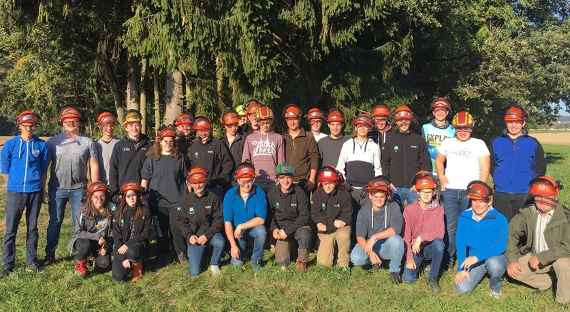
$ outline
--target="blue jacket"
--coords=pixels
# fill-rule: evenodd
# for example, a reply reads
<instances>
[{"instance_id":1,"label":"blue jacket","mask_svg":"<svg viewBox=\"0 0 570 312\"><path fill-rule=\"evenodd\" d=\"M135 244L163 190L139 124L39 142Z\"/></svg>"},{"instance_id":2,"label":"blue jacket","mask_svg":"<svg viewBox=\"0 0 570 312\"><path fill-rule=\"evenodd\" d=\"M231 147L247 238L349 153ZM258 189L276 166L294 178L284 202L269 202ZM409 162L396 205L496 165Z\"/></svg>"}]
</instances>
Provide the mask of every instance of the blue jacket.
<instances>
[{"instance_id":1,"label":"blue jacket","mask_svg":"<svg viewBox=\"0 0 570 312\"><path fill-rule=\"evenodd\" d=\"M507 248L508 236L508 222L504 215L494 208L490 208L484 218L478 222L472 218L473 212L471 208L464 211L459 217L458 222L456 236L456 247L458 271L462 271L461 265L467 256L475 256L479 259L478 263L482 262L492 257L504 254Z\"/></svg>"},{"instance_id":2,"label":"blue jacket","mask_svg":"<svg viewBox=\"0 0 570 312\"><path fill-rule=\"evenodd\" d=\"M259 217L265 220L267 219L267 202L266 195L262 188L254 184L252 191L245 203L238 192L239 184L230 188L225 194L223 202L223 216L224 222L231 222L233 227L246 222L256 217Z\"/></svg>"},{"instance_id":3,"label":"blue jacket","mask_svg":"<svg viewBox=\"0 0 570 312\"><path fill-rule=\"evenodd\" d=\"M42 189L42 182L45 178L48 164L48 150L47 143L35 136L27 142L23 140L20 136L15 136L4 143L0 158L0 171L8 175L7 192L21 192L26 193L37 192Z\"/></svg>"},{"instance_id":4,"label":"blue jacket","mask_svg":"<svg viewBox=\"0 0 570 312\"><path fill-rule=\"evenodd\" d=\"M513 193L527 193L529 188L530 181L536 177L544 175L546 171L546 162L543 149L539 142L534 138L528 135L524 135L514 140L506 135L502 135L492 140L490 145L492 162L491 170L496 192Z\"/></svg>"}]
</instances>

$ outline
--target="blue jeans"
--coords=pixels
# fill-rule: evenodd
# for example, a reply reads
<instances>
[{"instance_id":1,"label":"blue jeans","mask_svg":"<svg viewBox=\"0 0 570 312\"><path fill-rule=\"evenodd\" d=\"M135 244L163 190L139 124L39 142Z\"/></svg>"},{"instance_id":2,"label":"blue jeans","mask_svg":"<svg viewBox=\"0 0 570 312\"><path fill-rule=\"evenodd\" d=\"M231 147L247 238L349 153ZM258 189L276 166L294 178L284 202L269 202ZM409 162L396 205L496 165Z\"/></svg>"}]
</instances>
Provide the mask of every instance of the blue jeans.
<instances>
[{"instance_id":1,"label":"blue jeans","mask_svg":"<svg viewBox=\"0 0 570 312\"><path fill-rule=\"evenodd\" d=\"M500 292L502 284L502 278L506 270L507 262L507 258L503 255L499 255L490 258L478 264L469 271L469 277L455 287L458 293L463 294L471 292L483 278L487 273L489 276L489 282L491 290L496 292Z\"/></svg>"},{"instance_id":2,"label":"blue jeans","mask_svg":"<svg viewBox=\"0 0 570 312\"><path fill-rule=\"evenodd\" d=\"M456 244L455 240L458 218L463 211L468 208L469 202L466 190L454 189L447 189L442 193L446 225L447 245L447 253L449 265L453 267L453 258L456 251Z\"/></svg>"},{"instance_id":3,"label":"blue jeans","mask_svg":"<svg viewBox=\"0 0 570 312\"><path fill-rule=\"evenodd\" d=\"M243 265L243 261L244 257L247 247L247 241L246 237L248 236L253 239L253 248L251 256L251 260L252 264L260 264L263 253L263 249L265 242L267 234L266 230L264 225L260 225L246 231L242 234L241 238L237 240L238 246L240 250L240 258L238 259L231 258L231 264L239 266Z\"/></svg>"},{"instance_id":4,"label":"blue jeans","mask_svg":"<svg viewBox=\"0 0 570 312\"><path fill-rule=\"evenodd\" d=\"M417 198L417 193L412 191L411 191L409 187L396 187L396 190L394 194L394 200L399 203L403 210L404 207L405 209L405 206L415 202Z\"/></svg>"},{"instance_id":5,"label":"blue jeans","mask_svg":"<svg viewBox=\"0 0 570 312\"><path fill-rule=\"evenodd\" d=\"M206 246L188 244L187 249L187 253L189 261L189 271L192 276L197 276L200 272L201 264L203 255L206 249ZM218 265L223 251L225 246L225 239L220 233L216 233L208 242L208 245L212 247L212 253L210 261L210 265Z\"/></svg>"},{"instance_id":6,"label":"blue jeans","mask_svg":"<svg viewBox=\"0 0 570 312\"><path fill-rule=\"evenodd\" d=\"M423 247L418 255L414 255L413 257L416 267L415 271L407 268L404 269L403 277L403 281L408 283L412 283L416 281L418 276L418 272L422 264L424 259L431 259L431 269L429 275L429 279L434 281L438 279L442 262L444 256L445 250L445 245L443 240L439 239L432 241Z\"/></svg>"},{"instance_id":7,"label":"blue jeans","mask_svg":"<svg viewBox=\"0 0 570 312\"><path fill-rule=\"evenodd\" d=\"M389 269L390 272L400 272L401 264L404 253L404 240L398 235L393 235L387 239L378 241L373 245L373 251L382 259L386 259L390 260ZM361 246L357 244L353 249L350 256L353 265L360 266L370 264L369 257L368 255Z\"/></svg>"},{"instance_id":8,"label":"blue jeans","mask_svg":"<svg viewBox=\"0 0 570 312\"><path fill-rule=\"evenodd\" d=\"M81 207L81 201L83 198L84 190L83 188L71 189L56 189L50 187L48 192L49 200L49 220L47 232L46 257L55 257L55 253L58 243L62 223L64 218L66 205L69 200L71 204L71 208L72 226L75 227L75 223L79 215Z\"/></svg>"}]
</instances>

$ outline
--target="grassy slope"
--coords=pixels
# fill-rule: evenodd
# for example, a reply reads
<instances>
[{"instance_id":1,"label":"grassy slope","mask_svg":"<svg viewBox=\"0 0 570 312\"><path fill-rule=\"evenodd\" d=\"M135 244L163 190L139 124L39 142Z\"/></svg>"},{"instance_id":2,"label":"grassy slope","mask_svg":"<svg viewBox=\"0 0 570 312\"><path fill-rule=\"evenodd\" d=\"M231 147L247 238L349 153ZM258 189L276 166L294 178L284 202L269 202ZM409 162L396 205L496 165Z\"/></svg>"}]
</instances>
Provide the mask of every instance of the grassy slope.
<instances>
[{"instance_id":1,"label":"grassy slope","mask_svg":"<svg viewBox=\"0 0 570 312\"><path fill-rule=\"evenodd\" d=\"M504 283L504 296L502 300L493 300L488 295L487 279L470 296L458 296L453 292L451 274L445 273L441 282L444 291L436 297L428 291L423 277L414 285L392 286L385 271L369 273L360 269L354 269L349 273L310 267L309 273L302 275L291 272L282 272L272 265L272 261L255 277L248 267L244 272L227 266L222 269L222 277L213 280L206 272L194 281L187 276L185 266L174 264L155 272L147 272L142 282L136 285L113 283L109 274L97 275L84 281L74 275L72 262L68 260L59 262L37 275L25 272L22 268L24 257L24 235L20 234L18 241L18 270L6 279L0 281L0 311L74 310L167 311L173 310L196 311L238 310L257 311L263 310L278 311L306 310L311 311L348 310L369 311L376 310L403 311L407 310L430 311L507 311L563 310L554 302L552 292L536 295L528 288L508 283ZM545 146L550 161L549 172L570 185L570 146ZM44 207L41 218L39 254L43 256L47 219L47 207ZM65 245L70 233L69 223L66 223L62 232L62 242L58 250L58 257L67 255ZM563 201L570 205L570 193L564 190ZM4 207L3 200L0 195L0 207Z\"/></svg>"}]
</instances>

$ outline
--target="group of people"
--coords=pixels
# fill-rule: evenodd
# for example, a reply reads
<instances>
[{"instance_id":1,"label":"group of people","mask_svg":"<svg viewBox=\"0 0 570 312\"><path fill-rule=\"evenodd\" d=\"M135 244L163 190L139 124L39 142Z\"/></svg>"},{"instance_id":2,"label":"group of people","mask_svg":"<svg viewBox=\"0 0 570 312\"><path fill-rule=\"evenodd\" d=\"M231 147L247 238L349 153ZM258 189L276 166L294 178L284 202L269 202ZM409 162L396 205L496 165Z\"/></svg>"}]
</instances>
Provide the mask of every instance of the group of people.
<instances>
[{"instance_id":1,"label":"group of people","mask_svg":"<svg viewBox=\"0 0 570 312\"><path fill-rule=\"evenodd\" d=\"M273 109L255 100L222 115L223 139L213 138L211 119L182 112L171 125L160 128L154 142L141 132L141 116L137 110L127 111L122 125L126 134L120 141L113 136L117 118L110 112L102 112L96 120L102 135L96 142L80 134L81 114L74 106L63 107L60 114L62 132L45 142L32 134L40 118L29 109L17 115L18 134L5 143L1 156L1 172L7 175L6 222L3 277L11 273L15 265L15 237L20 220L25 210L27 226L27 269L40 271L37 256L37 222L48 168L49 223L44 266L54 262L66 205L70 201L73 233L69 248L74 258L75 272L85 278L92 270L104 272L111 269L114 280L141 279L144 264L165 261L187 262L191 276L198 276L208 255L211 275L219 276L221 256L228 250L232 265L241 266L247 258L255 272L261 271L263 250L271 248L276 264L287 270L294 256L296 272L307 272L310 252L316 250L316 264L321 266L347 269L352 265L378 269L386 261L393 282L414 283L425 268L430 289L440 292L439 279L444 269L458 269L453 279L458 293L469 293L488 274L492 297L499 297L505 272L513 279L544 291L557 281L556 301L570 303L570 212L559 200L561 185L546 173L546 160L540 143L525 132L526 112L514 104L504 112L505 132L488 144L471 136L476 121L468 111L458 111L449 122L451 103L445 98L437 98L431 103L433 119L416 134L413 124L417 119L409 105L402 104L392 110L386 104L375 105L370 112L361 112L352 119L352 136L344 136L345 116L341 110L332 109L326 113L313 107L304 114L298 104L286 105L281 113L287 127L283 134L273 131ZM330 134L320 132L326 121ZM307 130L301 126L303 117L311 129ZM492 175L493 187L488 184Z\"/></svg>"}]
</instances>

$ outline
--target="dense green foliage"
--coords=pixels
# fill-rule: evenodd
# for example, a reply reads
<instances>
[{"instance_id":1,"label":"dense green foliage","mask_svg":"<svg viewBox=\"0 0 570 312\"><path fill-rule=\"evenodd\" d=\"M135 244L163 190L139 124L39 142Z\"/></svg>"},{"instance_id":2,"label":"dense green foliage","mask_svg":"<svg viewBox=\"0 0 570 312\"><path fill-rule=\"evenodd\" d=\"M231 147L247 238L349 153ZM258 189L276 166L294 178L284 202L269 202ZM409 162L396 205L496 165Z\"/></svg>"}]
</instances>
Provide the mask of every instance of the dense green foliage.
<instances>
[{"instance_id":1,"label":"dense green foliage","mask_svg":"<svg viewBox=\"0 0 570 312\"><path fill-rule=\"evenodd\" d=\"M549 121L557 114L556 105L570 102L570 38L569 3L562 0L505 1L475 0L392 0L349 1L345 0L255 1L233 0L211 1L161 0L115 1L64 0L38 1L0 0L0 114L11 117L24 106L36 107L49 122L44 128L53 130L55 111L64 104L75 103L83 106L88 120L100 109L121 110L137 101L140 91L152 95L154 77L159 91L158 112L163 112L169 98L183 99L183 109L217 118L222 111L255 97L277 109L290 102L297 102L303 106L340 107L351 116L359 109L368 109L374 102L385 102L393 105L403 102L411 103L421 120L429 118L429 104L435 96L449 96L457 108L467 108L475 113L484 136L497 130L499 113L507 103L518 102L531 111L532 123ZM171 95L165 76L175 71L182 72L184 79L184 93ZM136 94L126 92L128 82L134 83ZM149 70L141 71L143 63L148 64Z\"/></svg>"}]
</instances>

